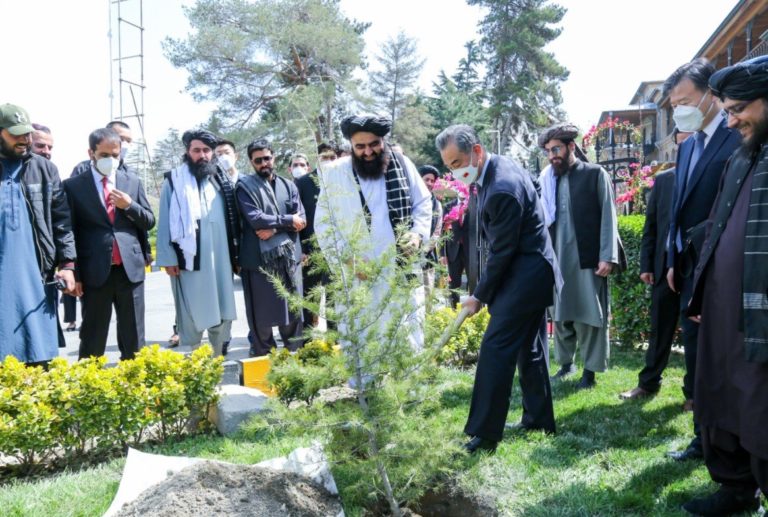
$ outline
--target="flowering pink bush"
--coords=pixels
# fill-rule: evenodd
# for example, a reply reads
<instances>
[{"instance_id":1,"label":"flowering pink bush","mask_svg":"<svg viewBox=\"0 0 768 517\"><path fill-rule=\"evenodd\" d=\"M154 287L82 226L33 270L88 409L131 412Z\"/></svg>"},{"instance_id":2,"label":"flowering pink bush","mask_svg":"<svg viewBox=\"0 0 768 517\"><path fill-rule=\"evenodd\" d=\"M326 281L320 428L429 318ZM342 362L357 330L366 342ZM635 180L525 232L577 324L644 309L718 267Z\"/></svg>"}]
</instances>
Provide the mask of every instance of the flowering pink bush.
<instances>
[{"instance_id":1,"label":"flowering pink bush","mask_svg":"<svg viewBox=\"0 0 768 517\"><path fill-rule=\"evenodd\" d=\"M648 165L642 167L637 163L630 163L628 169L622 169L617 172L617 177L623 180L627 190L617 197L615 201L618 207L629 202L633 203L632 209L633 213L644 213L645 207L644 193L654 185L654 176L657 170Z\"/></svg>"},{"instance_id":2,"label":"flowering pink bush","mask_svg":"<svg viewBox=\"0 0 768 517\"><path fill-rule=\"evenodd\" d=\"M458 180L454 180L450 174L446 174L443 178L439 178L435 181L433 192L438 200L442 201L447 198L457 198L458 201L444 217L443 221L444 227L450 226L453 222L457 221L461 222L468 206L469 192L468 186Z\"/></svg>"}]
</instances>

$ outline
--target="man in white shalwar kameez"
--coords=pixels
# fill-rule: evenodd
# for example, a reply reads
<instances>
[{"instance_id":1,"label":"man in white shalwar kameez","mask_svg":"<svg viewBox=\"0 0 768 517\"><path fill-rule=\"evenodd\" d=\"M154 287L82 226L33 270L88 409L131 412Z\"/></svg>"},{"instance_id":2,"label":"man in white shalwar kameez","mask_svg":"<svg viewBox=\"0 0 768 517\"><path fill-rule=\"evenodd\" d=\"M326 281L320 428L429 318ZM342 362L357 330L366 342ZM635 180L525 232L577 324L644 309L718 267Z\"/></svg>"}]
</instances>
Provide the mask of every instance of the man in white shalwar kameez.
<instances>
[{"instance_id":1,"label":"man in white shalwar kameez","mask_svg":"<svg viewBox=\"0 0 768 517\"><path fill-rule=\"evenodd\" d=\"M230 211L235 210L233 197L228 201L231 185L221 181L222 175L212 160L216 139L212 134L205 131L187 131L183 137L186 150L183 164L168 173L162 186L157 241L157 264L164 267L170 277L176 310L176 323L181 345L195 348L201 344L203 333L206 329L215 355L220 355L223 343L230 341L231 325L236 316L233 279L234 253Z\"/></svg>"},{"instance_id":2,"label":"man in white shalwar kameez","mask_svg":"<svg viewBox=\"0 0 768 517\"><path fill-rule=\"evenodd\" d=\"M403 314L403 324L407 326L408 342L415 351L423 348L424 285L412 290L406 306L402 306L403 299L390 299L387 308L382 308L380 302L387 297L391 275L398 274L394 258L401 253L417 253L429 239L432 213L431 195L411 160L401 154L392 151L384 139L391 126L389 119L370 116L347 117L341 124L342 134L351 141L353 153L351 157L338 160L331 166L324 166L320 173L320 190L315 218L315 228L320 246L331 267L338 267L339 250L358 249L365 260L375 260L389 253L393 258L392 267L385 270L373 287L371 304L367 309L381 314L370 338L382 337L389 323L388 315ZM417 263L411 273L421 279L421 268ZM338 328L344 333L343 323Z\"/></svg>"}]
</instances>

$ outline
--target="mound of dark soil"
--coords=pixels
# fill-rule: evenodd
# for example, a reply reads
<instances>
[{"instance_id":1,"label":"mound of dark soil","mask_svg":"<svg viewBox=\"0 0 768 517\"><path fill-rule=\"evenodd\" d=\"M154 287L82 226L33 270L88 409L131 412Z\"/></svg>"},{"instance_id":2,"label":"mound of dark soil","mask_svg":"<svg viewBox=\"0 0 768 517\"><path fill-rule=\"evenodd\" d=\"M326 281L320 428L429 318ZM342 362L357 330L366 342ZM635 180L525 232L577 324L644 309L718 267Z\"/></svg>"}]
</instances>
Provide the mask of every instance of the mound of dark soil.
<instances>
[{"instance_id":1,"label":"mound of dark soil","mask_svg":"<svg viewBox=\"0 0 768 517\"><path fill-rule=\"evenodd\" d=\"M177 472L164 481L146 490L135 501L124 506L116 517L178 517L201 516L254 517L290 516L294 517L337 516L343 510L339 498L329 493L321 486L301 475L246 465L235 465L212 462L201 462Z\"/></svg>"}]
</instances>

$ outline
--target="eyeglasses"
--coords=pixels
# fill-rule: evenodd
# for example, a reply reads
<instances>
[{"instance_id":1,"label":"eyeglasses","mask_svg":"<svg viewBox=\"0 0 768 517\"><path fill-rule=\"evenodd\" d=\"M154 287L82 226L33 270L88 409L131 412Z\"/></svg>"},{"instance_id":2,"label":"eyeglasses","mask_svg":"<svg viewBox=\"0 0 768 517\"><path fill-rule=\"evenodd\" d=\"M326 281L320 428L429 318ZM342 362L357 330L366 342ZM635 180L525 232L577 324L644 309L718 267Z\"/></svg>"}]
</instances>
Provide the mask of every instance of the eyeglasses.
<instances>
[{"instance_id":1,"label":"eyeglasses","mask_svg":"<svg viewBox=\"0 0 768 517\"><path fill-rule=\"evenodd\" d=\"M724 107L722 111L725 117L736 117L742 113L747 106L754 101L744 101L727 108Z\"/></svg>"},{"instance_id":2,"label":"eyeglasses","mask_svg":"<svg viewBox=\"0 0 768 517\"><path fill-rule=\"evenodd\" d=\"M272 156L265 156L261 157L256 157L252 159L252 163L258 165L262 163L268 163L272 161L274 157Z\"/></svg>"},{"instance_id":3,"label":"eyeglasses","mask_svg":"<svg viewBox=\"0 0 768 517\"><path fill-rule=\"evenodd\" d=\"M563 147L564 146L553 146L549 149L544 149L544 151L548 157L550 155L555 155L555 156L559 155Z\"/></svg>"}]
</instances>

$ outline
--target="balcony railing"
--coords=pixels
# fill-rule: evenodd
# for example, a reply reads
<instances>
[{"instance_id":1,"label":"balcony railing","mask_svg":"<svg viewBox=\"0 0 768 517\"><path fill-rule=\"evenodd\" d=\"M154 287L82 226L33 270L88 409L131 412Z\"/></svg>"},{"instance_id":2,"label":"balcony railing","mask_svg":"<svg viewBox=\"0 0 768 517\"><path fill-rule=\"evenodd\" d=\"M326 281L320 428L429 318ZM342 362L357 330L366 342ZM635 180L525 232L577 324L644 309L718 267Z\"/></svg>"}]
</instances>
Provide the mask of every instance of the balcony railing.
<instances>
[{"instance_id":1,"label":"balcony railing","mask_svg":"<svg viewBox=\"0 0 768 517\"><path fill-rule=\"evenodd\" d=\"M768 54L768 41L763 40L756 46L746 55L742 61L745 61L752 58Z\"/></svg>"}]
</instances>

